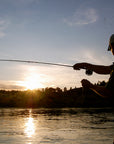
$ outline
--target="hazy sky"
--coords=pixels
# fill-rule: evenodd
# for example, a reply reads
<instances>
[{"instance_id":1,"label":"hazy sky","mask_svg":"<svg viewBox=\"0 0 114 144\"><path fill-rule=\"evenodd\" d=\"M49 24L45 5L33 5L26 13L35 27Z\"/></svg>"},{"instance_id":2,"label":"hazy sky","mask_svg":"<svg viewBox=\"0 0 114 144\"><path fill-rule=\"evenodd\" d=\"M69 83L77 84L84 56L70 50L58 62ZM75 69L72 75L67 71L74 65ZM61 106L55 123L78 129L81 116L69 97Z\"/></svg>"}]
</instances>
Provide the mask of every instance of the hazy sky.
<instances>
[{"instance_id":1,"label":"hazy sky","mask_svg":"<svg viewBox=\"0 0 114 144\"><path fill-rule=\"evenodd\" d=\"M94 64L98 64L109 65L113 63L113 57L110 52L107 52L108 43L110 35L114 32L114 0L0 0L0 58L7 59L12 59L31 60L48 62L68 64L73 65L78 62L90 62ZM109 76L100 75L94 74L91 76L86 76L83 70L79 71L75 71L71 68L51 66L46 65L32 64L18 63L4 62L0 62L0 89L18 89L48 87L52 86L55 87L79 87L81 79L85 78L90 80L93 83L104 80L107 80Z\"/></svg>"}]
</instances>

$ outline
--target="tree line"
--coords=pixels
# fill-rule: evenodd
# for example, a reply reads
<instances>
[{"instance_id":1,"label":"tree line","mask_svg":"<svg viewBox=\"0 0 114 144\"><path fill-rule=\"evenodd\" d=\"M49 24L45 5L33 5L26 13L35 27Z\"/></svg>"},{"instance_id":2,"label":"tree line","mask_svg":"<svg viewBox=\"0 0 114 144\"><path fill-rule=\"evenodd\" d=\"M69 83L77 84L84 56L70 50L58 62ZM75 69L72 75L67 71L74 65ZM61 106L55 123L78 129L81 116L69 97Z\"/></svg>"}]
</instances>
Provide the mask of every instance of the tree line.
<instances>
[{"instance_id":1,"label":"tree line","mask_svg":"<svg viewBox=\"0 0 114 144\"><path fill-rule=\"evenodd\" d=\"M46 88L34 90L30 90L22 91L14 90L8 91L4 90L0 90L0 107L8 107L27 108L35 108L44 107L48 108L53 107L53 108L62 107L92 107L111 106L112 108L113 104L106 100L100 97L96 94L90 90L85 90L84 92L82 87L78 88L70 88L68 91L66 87L64 89L58 88L60 87L55 88L49 87L51 88ZM104 85L106 84L104 80L103 82L98 82L97 85Z\"/></svg>"}]
</instances>

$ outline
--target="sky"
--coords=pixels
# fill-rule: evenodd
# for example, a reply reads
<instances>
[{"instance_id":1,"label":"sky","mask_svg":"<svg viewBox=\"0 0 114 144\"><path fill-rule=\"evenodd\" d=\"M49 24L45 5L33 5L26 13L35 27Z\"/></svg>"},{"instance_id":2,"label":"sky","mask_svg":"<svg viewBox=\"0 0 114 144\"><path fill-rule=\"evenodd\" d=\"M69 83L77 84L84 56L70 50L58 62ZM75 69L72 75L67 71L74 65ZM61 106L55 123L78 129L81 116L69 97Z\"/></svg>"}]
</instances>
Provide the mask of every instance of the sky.
<instances>
[{"instance_id":1,"label":"sky","mask_svg":"<svg viewBox=\"0 0 114 144\"><path fill-rule=\"evenodd\" d=\"M0 0L0 59L12 59L29 60L55 63L73 65L79 62L88 62L93 64L106 65L111 65L113 61L113 57L111 53L107 51L108 44L109 38L114 32L114 1L112 0L47 0ZM93 73L93 76L87 76L84 70L76 71L69 67L63 67L46 65L36 64L19 63L7 62L0 62L0 89L19 89L17 90L33 89L49 87L58 87L62 88L66 87L68 88L80 87L81 85L80 81L83 79L89 79L92 83L96 83L103 80L107 81L110 75L100 75Z\"/></svg>"}]
</instances>

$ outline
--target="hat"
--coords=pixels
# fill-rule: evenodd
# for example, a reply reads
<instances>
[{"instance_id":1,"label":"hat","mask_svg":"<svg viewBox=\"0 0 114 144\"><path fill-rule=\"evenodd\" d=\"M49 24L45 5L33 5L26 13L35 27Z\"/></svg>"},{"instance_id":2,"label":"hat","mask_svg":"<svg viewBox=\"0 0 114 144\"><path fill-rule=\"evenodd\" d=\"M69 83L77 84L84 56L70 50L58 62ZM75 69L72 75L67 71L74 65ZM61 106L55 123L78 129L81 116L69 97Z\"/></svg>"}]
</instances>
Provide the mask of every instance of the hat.
<instances>
[{"instance_id":1,"label":"hat","mask_svg":"<svg viewBox=\"0 0 114 144\"><path fill-rule=\"evenodd\" d=\"M109 40L108 52L109 51L111 50L110 44L111 46L111 43L114 43L114 34L112 34Z\"/></svg>"}]
</instances>

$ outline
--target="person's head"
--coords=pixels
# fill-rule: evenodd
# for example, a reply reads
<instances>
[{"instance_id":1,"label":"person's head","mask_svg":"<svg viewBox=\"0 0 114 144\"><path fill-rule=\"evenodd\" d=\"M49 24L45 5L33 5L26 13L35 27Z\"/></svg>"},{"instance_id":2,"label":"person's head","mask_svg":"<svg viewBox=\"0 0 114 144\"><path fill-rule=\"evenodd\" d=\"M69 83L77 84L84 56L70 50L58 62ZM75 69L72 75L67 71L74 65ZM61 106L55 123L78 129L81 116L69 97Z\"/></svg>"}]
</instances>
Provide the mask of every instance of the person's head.
<instances>
[{"instance_id":1,"label":"person's head","mask_svg":"<svg viewBox=\"0 0 114 144\"><path fill-rule=\"evenodd\" d=\"M114 34L112 34L109 40L108 52L109 51L111 51L114 56Z\"/></svg>"}]
</instances>

